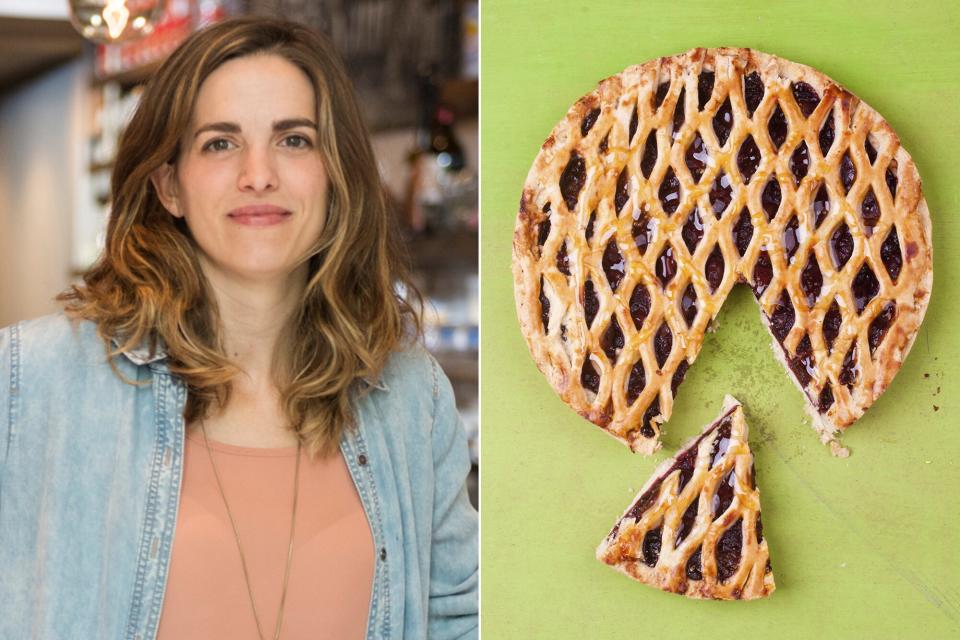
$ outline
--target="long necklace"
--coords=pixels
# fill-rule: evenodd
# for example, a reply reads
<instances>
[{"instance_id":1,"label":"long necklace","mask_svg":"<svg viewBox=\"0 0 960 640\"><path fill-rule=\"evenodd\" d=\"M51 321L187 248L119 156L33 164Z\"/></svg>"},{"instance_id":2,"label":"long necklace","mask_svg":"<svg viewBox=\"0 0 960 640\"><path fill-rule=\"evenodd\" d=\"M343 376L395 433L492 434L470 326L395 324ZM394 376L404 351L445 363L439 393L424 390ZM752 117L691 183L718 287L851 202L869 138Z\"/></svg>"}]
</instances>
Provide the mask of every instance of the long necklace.
<instances>
[{"instance_id":1,"label":"long necklace","mask_svg":"<svg viewBox=\"0 0 960 640\"><path fill-rule=\"evenodd\" d=\"M257 627L259 639L264 640L261 624L257 613L247 566L243 552L239 532L226 498L208 440L204 421L201 418L201 425L204 439L219 490L225 505L232 527L234 531L251 606ZM274 636L274 640L278 640L280 633L291 565L292 561L294 534L294 527L296 518L297 503L299 480L300 456L302 445L298 438L296 466L295 471L294 496L290 530L290 539L283 583L281 599Z\"/></svg>"}]
</instances>

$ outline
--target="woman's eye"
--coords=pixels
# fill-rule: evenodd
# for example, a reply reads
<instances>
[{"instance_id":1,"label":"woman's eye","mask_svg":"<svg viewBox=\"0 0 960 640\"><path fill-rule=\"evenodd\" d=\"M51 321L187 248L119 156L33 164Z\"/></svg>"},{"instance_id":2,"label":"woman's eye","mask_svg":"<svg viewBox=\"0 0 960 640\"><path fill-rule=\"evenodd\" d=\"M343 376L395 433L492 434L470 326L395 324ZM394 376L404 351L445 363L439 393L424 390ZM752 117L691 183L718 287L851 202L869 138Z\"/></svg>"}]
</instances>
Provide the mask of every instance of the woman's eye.
<instances>
[{"instance_id":1,"label":"woman's eye","mask_svg":"<svg viewBox=\"0 0 960 640\"><path fill-rule=\"evenodd\" d=\"M312 144L310 140L304 136L300 135L291 135L284 138L285 145L293 148L302 149L309 148Z\"/></svg>"},{"instance_id":2,"label":"woman's eye","mask_svg":"<svg viewBox=\"0 0 960 640\"><path fill-rule=\"evenodd\" d=\"M210 141L204 145L202 149L205 151L224 151L228 150L231 143L227 140L222 138L218 138Z\"/></svg>"}]
</instances>

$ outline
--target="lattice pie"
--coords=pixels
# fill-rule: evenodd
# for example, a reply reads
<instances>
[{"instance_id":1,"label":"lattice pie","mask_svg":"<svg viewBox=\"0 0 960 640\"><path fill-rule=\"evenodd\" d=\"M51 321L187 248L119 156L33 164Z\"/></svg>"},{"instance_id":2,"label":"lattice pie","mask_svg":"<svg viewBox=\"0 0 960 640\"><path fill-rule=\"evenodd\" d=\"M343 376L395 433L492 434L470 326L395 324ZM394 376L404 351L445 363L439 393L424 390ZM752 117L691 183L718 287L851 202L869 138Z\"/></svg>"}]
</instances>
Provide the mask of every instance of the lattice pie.
<instances>
[{"instance_id":1,"label":"lattice pie","mask_svg":"<svg viewBox=\"0 0 960 640\"><path fill-rule=\"evenodd\" d=\"M719 599L752 599L768 596L775 588L767 544L762 535L759 491L755 485L753 458L748 443L748 430L740 404L728 395L721 416L676 455L660 466L597 550L597 558L630 577L660 589L696 598Z\"/></svg>"},{"instance_id":2,"label":"lattice pie","mask_svg":"<svg viewBox=\"0 0 960 640\"><path fill-rule=\"evenodd\" d=\"M516 224L513 261L516 301L521 327L536 362L558 394L576 411L637 451L651 453L659 447L660 424L670 417L677 389L700 349L707 327L736 282L753 288L778 355L804 394L815 425L825 443L860 417L890 383L915 339L933 284L930 219L914 163L889 125L873 109L822 74L806 66L747 49L694 49L684 54L647 62L600 82L597 89L577 101L543 144L526 180Z\"/></svg>"}]
</instances>

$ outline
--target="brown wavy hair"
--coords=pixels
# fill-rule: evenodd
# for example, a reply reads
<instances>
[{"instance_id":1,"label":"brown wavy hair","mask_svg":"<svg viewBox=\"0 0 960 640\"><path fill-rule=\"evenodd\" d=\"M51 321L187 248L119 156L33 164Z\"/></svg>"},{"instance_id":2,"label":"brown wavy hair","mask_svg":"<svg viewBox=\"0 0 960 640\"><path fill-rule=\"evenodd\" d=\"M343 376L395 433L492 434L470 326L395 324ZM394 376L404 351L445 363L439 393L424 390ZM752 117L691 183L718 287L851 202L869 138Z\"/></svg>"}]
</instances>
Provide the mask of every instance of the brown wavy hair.
<instances>
[{"instance_id":1,"label":"brown wavy hair","mask_svg":"<svg viewBox=\"0 0 960 640\"><path fill-rule=\"evenodd\" d=\"M192 35L164 62L146 86L138 106L120 139L111 181L112 211L107 225L105 249L77 284L57 296L69 318L95 321L112 368L124 381L113 358L147 340L153 349L161 339L167 351L169 370L185 382L189 391L183 418L189 423L227 406L232 380L241 370L225 356L219 310L197 256L198 250L183 220L172 217L163 207L149 176L164 164L178 162L180 141L188 128L201 84L225 61L255 54L278 54L301 69L313 84L318 122L318 145L329 180L328 208L323 229L310 254L308 282L300 303L285 325L272 364L273 379L281 394L283 411L311 456L335 452L344 429L354 424L350 396L378 378L390 353L422 331L418 308L396 293L399 282L420 301L409 280L394 218L389 209L365 127L343 65L328 39L303 25L279 20L239 18L216 24Z\"/></svg>"}]
</instances>

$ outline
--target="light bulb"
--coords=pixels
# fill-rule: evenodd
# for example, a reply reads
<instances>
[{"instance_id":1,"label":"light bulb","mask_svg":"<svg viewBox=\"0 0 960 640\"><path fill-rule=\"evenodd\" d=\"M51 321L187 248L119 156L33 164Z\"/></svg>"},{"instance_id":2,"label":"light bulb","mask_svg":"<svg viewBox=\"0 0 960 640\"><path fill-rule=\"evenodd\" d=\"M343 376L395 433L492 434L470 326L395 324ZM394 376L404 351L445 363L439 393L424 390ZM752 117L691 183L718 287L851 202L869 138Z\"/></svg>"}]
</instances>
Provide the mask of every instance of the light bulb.
<instances>
[{"instance_id":1,"label":"light bulb","mask_svg":"<svg viewBox=\"0 0 960 640\"><path fill-rule=\"evenodd\" d=\"M163 16L166 3L165 0L70 0L70 16L73 26L87 39L104 44L135 40L152 32L156 24Z\"/></svg>"}]
</instances>

